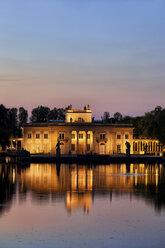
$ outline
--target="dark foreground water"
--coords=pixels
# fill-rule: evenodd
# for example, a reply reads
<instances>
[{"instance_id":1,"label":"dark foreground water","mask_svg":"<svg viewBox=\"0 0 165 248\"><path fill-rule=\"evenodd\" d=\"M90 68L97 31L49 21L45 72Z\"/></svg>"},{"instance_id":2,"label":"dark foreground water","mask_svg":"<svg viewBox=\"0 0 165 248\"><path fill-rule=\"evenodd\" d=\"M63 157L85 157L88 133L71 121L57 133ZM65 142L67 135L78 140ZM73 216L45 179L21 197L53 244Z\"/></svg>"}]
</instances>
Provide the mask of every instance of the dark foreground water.
<instances>
[{"instance_id":1,"label":"dark foreground water","mask_svg":"<svg viewBox=\"0 0 165 248\"><path fill-rule=\"evenodd\" d=\"M93 166L82 166L63 164L59 165L53 164L32 164L28 167L23 169L16 166L0 165L0 248L26 248L37 247L41 248L58 247L112 247L129 247L154 248L165 247L165 170L162 165L158 164L153 165L135 164L128 165L124 164L116 164Z\"/></svg>"}]
</instances>

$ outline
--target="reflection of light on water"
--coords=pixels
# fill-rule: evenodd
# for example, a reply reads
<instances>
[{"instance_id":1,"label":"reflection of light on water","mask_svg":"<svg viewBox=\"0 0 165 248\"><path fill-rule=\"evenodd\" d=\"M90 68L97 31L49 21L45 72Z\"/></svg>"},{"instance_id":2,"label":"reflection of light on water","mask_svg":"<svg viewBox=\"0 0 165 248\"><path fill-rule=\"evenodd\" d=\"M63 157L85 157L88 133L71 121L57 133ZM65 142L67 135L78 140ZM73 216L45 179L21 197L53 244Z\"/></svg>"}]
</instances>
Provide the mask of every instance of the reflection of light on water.
<instances>
[{"instance_id":1,"label":"reflection of light on water","mask_svg":"<svg viewBox=\"0 0 165 248\"><path fill-rule=\"evenodd\" d=\"M15 169L13 167L13 185L15 182Z\"/></svg>"},{"instance_id":2,"label":"reflection of light on water","mask_svg":"<svg viewBox=\"0 0 165 248\"><path fill-rule=\"evenodd\" d=\"M156 188L158 185L158 168L156 168Z\"/></svg>"},{"instance_id":3,"label":"reflection of light on water","mask_svg":"<svg viewBox=\"0 0 165 248\"><path fill-rule=\"evenodd\" d=\"M148 172L146 167L145 174L145 185L147 185L147 175L148 177L147 172Z\"/></svg>"},{"instance_id":4,"label":"reflection of light on water","mask_svg":"<svg viewBox=\"0 0 165 248\"><path fill-rule=\"evenodd\" d=\"M67 210L71 213L71 211L73 208L82 209L85 210L83 211L89 213L92 203L92 197L91 193L87 192L81 192L80 194L76 192L69 192L69 190L66 194L66 206Z\"/></svg>"},{"instance_id":5,"label":"reflection of light on water","mask_svg":"<svg viewBox=\"0 0 165 248\"><path fill-rule=\"evenodd\" d=\"M77 188L77 170L73 171L71 171L71 186L72 190L76 190Z\"/></svg>"},{"instance_id":6,"label":"reflection of light on water","mask_svg":"<svg viewBox=\"0 0 165 248\"><path fill-rule=\"evenodd\" d=\"M92 169L91 169L87 171L87 188L88 190L92 190L93 184L93 173Z\"/></svg>"},{"instance_id":7,"label":"reflection of light on water","mask_svg":"<svg viewBox=\"0 0 165 248\"><path fill-rule=\"evenodd\" d=\"M87 209L87 205L89 206L86 193L91 193L92 190L97 191L101 191L118 192L122 190L122 192L133 191L134 188L141 185L145 186L146 193L149 190L148 185L158 186L158 180L161 180L161 176L162 172L159 170L163 167L158 164L153 165L151 164L131 164L128 173L124 174L126 171L126 164L120 164L100 165L89 167L90 166L80 165L78 166L75 164L69 166L64 164L61 164L59 173L57 170L57 166L53 164L32 164L27 169L21 170L18 174L16 167L11 168L10 175L10 179L13 184L18 180L20 180L20 192L23 192L29 189L36 193L53 194L66 194L66 192L82 192L78 195L74 194L69 195L66 199L66 203L69 209L73 208L71 207L77 208L81 207ZM0 170L1 177L2 179L7 172L6 167L4 171Z\"/></svg>"},{"instance_id":8,"label":"reflection of light on water","mask_svg":"<svg viewBox=\"0 0 165 248\"><path fill-rule=\"evenodd\" d=\"M135 169L135 185L137 185L137 169Z\"/></svg>"}]
</instances>

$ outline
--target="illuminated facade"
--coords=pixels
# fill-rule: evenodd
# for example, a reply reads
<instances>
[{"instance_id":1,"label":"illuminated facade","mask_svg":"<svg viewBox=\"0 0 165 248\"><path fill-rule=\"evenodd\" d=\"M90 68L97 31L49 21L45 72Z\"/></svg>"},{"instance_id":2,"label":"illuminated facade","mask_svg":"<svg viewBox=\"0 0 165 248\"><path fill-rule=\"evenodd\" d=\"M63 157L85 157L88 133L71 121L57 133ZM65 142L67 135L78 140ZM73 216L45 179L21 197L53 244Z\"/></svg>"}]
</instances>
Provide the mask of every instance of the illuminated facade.
<instances>
[{"instance_id":1,"label":"illuminated facade","mask_svg":"<svg viewBox=\"0 0 165 248\"><path fill-rule=\"evenodd\" d=\"M89 105L82 110L73 110L71 104L69 108L66 112L65 117L65 121L57 121L46 123L31 123L25 124L22 128L23 134L22 147L30 152L34 154L38 153L51 154L56 154L56 146L58 141L60 141L61 154L69 155L70 154L76 155L77 154L103 154L107 155L118 154L125 154L126 150L125 144L127 140L131 146L131 153L133 153L133 126L130 124L115 124L93 121L92 120L92 112Z\"/></svg>"},{"instance_id":2,"label":"illuminated facade","mask_svg":"<svg viewBox=\"0 0 165 248\"><path fill-rule=\"evenodd\" d=\"M90 109L89 105L82 110L73 110L71 104L69 108L65 114L65 121L57 121L46 123L31 123L25 124L22 128L23 137L21 141L21 147L27 150L33 154L41 153L46 154L56 154L56 147L58 140L60 143L61 155L92 154L108 155L121 154L126 154L126 141L130 143L131 147L131 154L149 154L156 155L161 154L163 148L158 140L150 139L133 139L133 126L130 124L115 124L107 123L96 121L92 121L92 112Z\"/></svg>"},{"instance_id":3,"label":"illuminated facade","mask_svg":"<svg viewBox=\"0 0 165 248\"><path fill-rule=\"evenodd\" d=\"M140 139L134 139L133 144L133 153L136 154L150 154L155 155L162 154L163 150L163 145L160 144L158 140L154 139L148 139L140 138L142 139L138 138Z\"/></svg>"}]
</instances>

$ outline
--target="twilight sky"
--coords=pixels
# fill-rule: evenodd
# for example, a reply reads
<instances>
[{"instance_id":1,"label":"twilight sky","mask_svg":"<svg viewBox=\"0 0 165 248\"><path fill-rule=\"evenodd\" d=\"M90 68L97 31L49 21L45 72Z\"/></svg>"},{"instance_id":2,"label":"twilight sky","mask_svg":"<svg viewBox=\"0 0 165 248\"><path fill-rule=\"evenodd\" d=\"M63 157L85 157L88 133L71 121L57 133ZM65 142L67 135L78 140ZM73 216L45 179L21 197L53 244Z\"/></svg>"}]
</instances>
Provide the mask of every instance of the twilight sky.
<instances>
[{"instance_id":1,"label":"twilight sky","mask_svg":"<svg viewBox=\"0 0 165 248\"><path fill-rule=\"evenodd\" d=\"M136 115L151 110L158 105L165 106L165 0L26 0L0 0L0 102L8 107L14 106L16 107L23 106L29 110L40 105L52 107L65 107L71 103L76 108L82 108L85 104L90 104L94 115L98 119L105 111L109 111L112 116L117 110L123 114Z\"/></svg>"}]
</instances>

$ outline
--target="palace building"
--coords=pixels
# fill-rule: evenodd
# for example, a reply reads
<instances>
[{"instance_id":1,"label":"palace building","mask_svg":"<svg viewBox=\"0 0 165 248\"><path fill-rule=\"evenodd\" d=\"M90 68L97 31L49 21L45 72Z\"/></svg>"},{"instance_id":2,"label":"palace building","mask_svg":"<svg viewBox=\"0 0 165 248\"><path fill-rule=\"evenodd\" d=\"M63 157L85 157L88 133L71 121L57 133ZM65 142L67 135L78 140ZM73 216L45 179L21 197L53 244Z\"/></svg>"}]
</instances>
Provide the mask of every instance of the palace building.
<instances>
[{"instance_id":1,"label":"palace building","mask_svg":"<svg viewBox=\"0 0 165 248\"><path fill-rule=\"evenodd\" d=\"M92 112L89 105L82 110L76 110L72 109L72 105L70 105L68 110L66 110L65 117L65 121L51 121L47 123L30 123L24 124L22 128L22 132L23 136L21 140L21 147L27 150L32 154L56 154L56 149L57 143L60 143L60 150L62 155L91 154L109 155L122 154L126 154L126 142L130 142L130 150L131 154L151 154L156 155L162 153L162 147L157 140L147 139L133 139L133 128L132 124L117 124L105 123L101 121L92 121Z\"/></svg>"},{"instance_id":2,"label":"palace building","mask_svg":"<svg viewBox=\"0 0 165 248\"><path fill-rule=\"evenodd\" d=\"M126 151L126 141L130 143L131 147L131 153L133 153L133 126L130 124L115 124L107 123L96 121L92 121L92 112L89 105L82 110L76 110L72 109L72 105L70 105L68 110L66 110L65 117L65 121L52 121L48 123L32 123L24 124L22 128L23 137L22 142L22 147L30 152L34 154L38 153L51 154L56 154L56 146L59 140L60 144L61 154L91 154L102 154L109 155L123 153L123 155Z\"/></svg>"}]
</instances>

